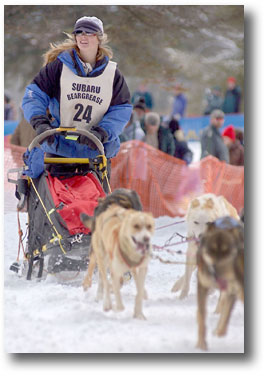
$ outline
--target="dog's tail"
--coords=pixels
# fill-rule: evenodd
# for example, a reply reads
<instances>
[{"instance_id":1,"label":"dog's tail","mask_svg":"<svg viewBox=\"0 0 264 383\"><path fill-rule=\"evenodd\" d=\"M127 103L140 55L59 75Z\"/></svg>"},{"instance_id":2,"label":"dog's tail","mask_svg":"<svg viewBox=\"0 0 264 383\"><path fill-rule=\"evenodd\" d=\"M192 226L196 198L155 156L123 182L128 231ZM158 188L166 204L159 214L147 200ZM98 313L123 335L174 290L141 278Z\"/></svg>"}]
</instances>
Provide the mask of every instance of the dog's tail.
<instances>
[{"instance_id":1,"label":"dog's tail","mask_svg":"<svg viewBox=\"0 0 264 383\"><path fill-rule=\"evenodd\" d=\"M85 213L81 213L80 215L80 219L81 221L84 225L86 227L91 230L92 228L93 221L93 217L89 216Z\"/></svg>"}]
</instances>

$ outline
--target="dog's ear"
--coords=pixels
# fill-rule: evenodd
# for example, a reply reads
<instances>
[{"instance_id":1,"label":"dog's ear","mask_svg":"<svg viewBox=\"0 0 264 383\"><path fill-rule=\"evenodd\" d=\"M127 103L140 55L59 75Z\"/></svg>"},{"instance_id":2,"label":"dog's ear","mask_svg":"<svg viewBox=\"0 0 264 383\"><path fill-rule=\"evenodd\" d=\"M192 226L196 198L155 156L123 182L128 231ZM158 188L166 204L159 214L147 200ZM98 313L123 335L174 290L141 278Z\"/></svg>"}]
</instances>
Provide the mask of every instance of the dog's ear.
<instances>
[{"instance_id":1,"label":"dog's ear","mask_svg":"<svg viewBox=\"0 0 264 383\"><path fill-rule=\"evenodd\" d=\"M105 199L105 197L99 197L97 201L98 201L98 204L102 203Z\"/></svg>"},{"instance_id":2,"label":"dog's ear","mask_svg":"<svg viewBox=\"0 0 264 383\"><path fill-rule=\"evenodd\" d=\"M91 217L84 213L81 213L80 215L80 219L82 223L83 223L85 227L89 228L91 230L93 222L93 217Z\"/></svg>"},{"instance_id":3,"label":"dog's ear","mask_svg":"<svg viewBox=\"0 0 264 383\"><path fill-rule=\"evenodd\" d=\"M212 231L215 227L215 223L213 222L207 222L206 224L207 228L206 231L208 232Z\"/></svg>"},{"instance_id":4,"label":"dog's ear","mask_svg":"<svg viewBox=\"0 0 264 383\"><path fill-rule=\"evenodd\" d=\"M127 209L131 209L132 207L132 203L128 196L126 195L122 195L118 196L118 202L123 208Z\"/></svg>"},{"instance_id":5,"label":"dog's ear","mask_svg":"<svg viewBox=\"0 0 264 383\"><path fill-rule=\"evenodd\" d=\"M191 206L192 208L196 208L196 207L200 206L200 203L198 199L196 197L193 201L192 199Z\"/></svg>"},{"instance_id":6,"label":"dog's ear","mask_svg":"<svg viewBox=\"0 0 264 383\"><path fill-rule=\"evenodd\" d=\"M214 202L212 198L208 198L210 199L207 199L204 205L205 208L209 209L213 209L214 207Z\"/></svg>"},{"instance_id":7,"label":"dog's ear","mask_svg":"<svg viewBox=\"0 0 264 383\"><path fill-rule=\"evenodd\" d=\"M231 230L234 237L236 238L237 242L238 243L243 246L244 246L244 231L242 226L240 227L235 227Z\"/></svg>"}]
</instances>

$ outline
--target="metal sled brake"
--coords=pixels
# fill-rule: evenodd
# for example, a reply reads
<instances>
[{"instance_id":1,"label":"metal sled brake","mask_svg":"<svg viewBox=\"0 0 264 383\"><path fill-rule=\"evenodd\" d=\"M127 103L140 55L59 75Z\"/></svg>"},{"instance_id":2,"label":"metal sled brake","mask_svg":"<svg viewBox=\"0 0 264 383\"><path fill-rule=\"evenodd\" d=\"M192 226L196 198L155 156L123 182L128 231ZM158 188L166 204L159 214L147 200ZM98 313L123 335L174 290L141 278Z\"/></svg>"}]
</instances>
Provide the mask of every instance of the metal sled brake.
<instances>
[{"instance_id":1,"label":"metal sled brake","mask_svg":"<svg viewBox=\"0 0 264 383\"><path fill-rule=\"evenodd\" d=\"M19 201L17 207L17 211L24 211L28 212L27 240L23 263L15 262L9 268L21 275L25 275L28 280L34 275L41 279L44 270L49 273L57 273L63 271L77 271L86 270L89 260L88 255L91 236L88 229L84 227L80 219L80 212L85 212L89 215L93 215L93 211L99 198L110 192L110 188L107 175L107 160L104 154L104 148L101 142L91 133L85 129L65 128L57 128L45 132L36 137L28 147L29 152L36 148L43 139L55 134L63 135L68 139L76 139L81 136L85 136L95 144L100 154L95 159L80 158L44 157L44 171L38 178L32 178L28 176L23 176L26 167L18 169L9 169L8 174L8 181L16 184L16 196ZM17 173L17 179L15 180L9 177L11 173Z\"/></svg>"}]
</instances>

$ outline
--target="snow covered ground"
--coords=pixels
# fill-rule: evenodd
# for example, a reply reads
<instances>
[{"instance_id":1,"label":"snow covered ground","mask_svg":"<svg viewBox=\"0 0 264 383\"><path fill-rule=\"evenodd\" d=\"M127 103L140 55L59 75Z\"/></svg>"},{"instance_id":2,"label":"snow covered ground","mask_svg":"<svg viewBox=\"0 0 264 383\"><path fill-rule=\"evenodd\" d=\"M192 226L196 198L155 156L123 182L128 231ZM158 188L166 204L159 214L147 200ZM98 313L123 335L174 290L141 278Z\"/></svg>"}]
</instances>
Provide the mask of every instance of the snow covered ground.
<instances>
[{"instance_id":1,"label":"snow covered ground","mask_svg":"<svg viewBox=\"0 0 264 383\"><path fill-rule=\"evenodd\" d=\"M95 274L93 286L88 292L84 293L81 285L83 274L71 282L59 281L50 276L41 281L26 281L9 270L9 266L16 259L18 242L17 233L16 213L6 213L5 218L4 231L5 249L4 325L4 335L5 351L11 353L189 353L202 352L195 348L197 337L196 308L196 273L192 276L190 296L183 300L179 300L175 294L170 291L175 281L184 271L184 265L163 264L157 259L151 260L146 280L146 287L149 299L144 302L143 311L148 320L144 321L133 319L133 312L135 292L134 280L127 281L121 291L125 308L121 313L103 311L101 302L95 302L97 276ZM244 307L239 301L233 311L227 335L223 338L216 338L212 334L219 316L213 313L219 296L217 292L209 296L208 307L208 337L209 353L244 353ZM154 237L153 243L157 245L163 245L176 231L184 235L186 231L185 222L161 230L157 230ZM156 228L182 220L178 218L161 217L156 220ZM183 255L172 256L164 252L157 254L165 259L184 260ZM175 246L173 249L185 251L185 244ZM22 225L25 230L26 214L21 214Z\"/></svg>"},{"instance_id":2,"label":"snow covered ground","mask_svg":"<svg viewBox=\"0 0 264 383\"><path fill-rule=\"evenodd\" d=\"M10 212L7 207L4 218L5 265L4 280L4 335L5 351L11 353L199 353L195 346L197 340L196 303L196 273L192 276L190 295L182 301L171 290L174 283L184 272L184 264L163 264L157 259L151 259L146 280L146 288L149 299L144 302L143 311L148 320L144 321L133 319L133 313L135 294L134 280L126 282L121 291L125 309L122 313L102 311L102 302L95 302L97 279L95 274L92 288L86 294L81 286L84 274L80 273L73 281L66 281L49 276L43 281L28 281L9 270L10 265L16 260L18 246L17 223L16 213ZM212 333L219 317L214 312L218 297L218 291L209 295L207 320L208 326L207 339L210 353L244 353L244 307L238 301L232 314L227 336L223 338L216 338ZM186 223L182 223L157 230L152 243L161 246L176 232L186 235ZM156 221L156 228L180 221L182 218L159 217ZM194 153L193 163L200 160L200 145L197 141L188 144ZM170 255L164 251L154 254L166 259L184 261L184 255ZM20 214L23 233L25 233L27 214ZM186 244L169 248L176 251L186 251ZM178 242L179 238L174 238L173 243ZM63 275L64 280L70 275Z\"/></svg>"}]
</instances>

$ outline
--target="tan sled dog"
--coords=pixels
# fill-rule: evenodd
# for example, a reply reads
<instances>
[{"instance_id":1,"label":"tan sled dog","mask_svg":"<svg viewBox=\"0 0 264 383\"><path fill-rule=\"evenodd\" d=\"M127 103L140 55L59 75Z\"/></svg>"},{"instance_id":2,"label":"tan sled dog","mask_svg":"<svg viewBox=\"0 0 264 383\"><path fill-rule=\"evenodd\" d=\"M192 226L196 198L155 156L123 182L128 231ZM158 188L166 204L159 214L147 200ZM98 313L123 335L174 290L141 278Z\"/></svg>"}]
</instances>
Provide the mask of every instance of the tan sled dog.
<instances>
[{"instance_id":1,"label":"tan sled dog","mask_svg":"<svg viewBox=\"0 0 264 383\"><path fill-rule=\"evenodd\" d=\"M201 239L198 249L197 255L198 273L197 301L198 305L197 319L198 323L198 340L197 347L205 350L207 349L206 338L206 328L205 324L206 314L206 299L211 288L218 288L221 292L220 318L214 335L221 336L226 334L228 324L233 306L238 298L244 301L244 226L242 222L229 217L225 217L216 220L215 222L209 224Z\"/></svg>"},{"instance_id":2,"label":"tan sled dog","mask_svg":"<svg viewBox=\"0 0 264 383\"><path fill-rule=\"evenodd\" d=\"M236 209L222 196L217 196L211 193L207 193L193 199L189 204L186 215L187 231L187 236L191 238L193 237L197 239L204 231L208 222L212 222L218 218L225 216L230 216L239 219L239 216ZM181 292L179 297L182 299L188 296L191 277L196 265L197 242L193 240L188 243L186 258L185 274L177 281L172 288L172 292L176 292L180 290Z\"/></svg>"},{"instance_id":3,"label":"tan sled dog","mask_svg":"<svg viewBox=\"0 0 264 383\"><path fill-rule=\"evenodd\" d=\"M151 214L124 208L116 205L111 205L96 218L95 228L92 234L91 245L90 261L87 274L83 283L84 290L91 286L92 275L95 265L97 262L100 276L98 290L98 299L102 288L103 296L103 307L105 311L110 310L112 306L110 294L110 284L107 277L107 271L110 270L112 286L116 301L116 310L120 311L124 309L120 292L120 282L123 276L127 271L131 271L136 283L137 293L135 301L134 318L145 319L142 310L142 302L144 295L144 284L151 253L151 238L154 232L154 220ZM84 223L88 228L92 220L87 221L83 220ZM100 278L102 283L100 288Z\"/></svg>"}]
</instances>

